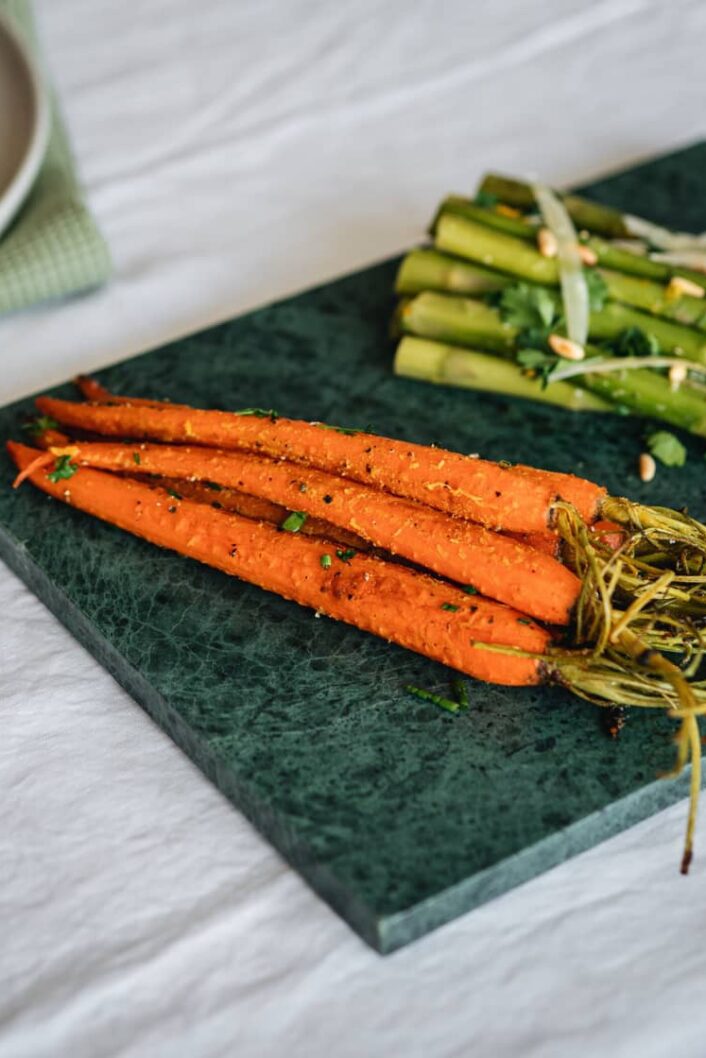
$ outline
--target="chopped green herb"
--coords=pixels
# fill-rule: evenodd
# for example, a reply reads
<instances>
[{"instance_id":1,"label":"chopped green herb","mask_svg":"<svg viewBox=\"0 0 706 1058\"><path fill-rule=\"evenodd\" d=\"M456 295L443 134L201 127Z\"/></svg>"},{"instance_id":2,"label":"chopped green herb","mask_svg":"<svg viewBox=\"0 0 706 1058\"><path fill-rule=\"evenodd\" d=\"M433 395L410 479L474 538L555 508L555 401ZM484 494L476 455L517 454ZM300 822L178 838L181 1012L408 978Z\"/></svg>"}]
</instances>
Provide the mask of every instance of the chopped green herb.
<instances>
[{"instance_id":1,"label":"chopped green herb","mask_svg":"<svg viewBox=\"0 0 706 1058\"><path fill-rule=\"evenodd\" d=\"M177 492L170 488L167 488L167 494L174 499L181 500L182 496Z\"/></svg>"},{"instance_id":2,"label":"chopped green herb","mask_svg":"<svg viewBox=\"0 0 706 1058\"><path fill-rule=\"evenodd\" d=\"M306 493L307 491L307 487L306 483L301 483L299 487L300 494L301 493Z\"/></svg>"},{"instance_id":3,"label":"chopped green herb","mask_svg":"<svg viewBox=\"0 0 706 1058\"><path fill-rule=\"evenodd\" d=\"M326 570L330 568L332 564L332 559L329 553L325 553L320 558L320 563L322 568Z\"/></svg>"},{"instance_id":4,"label":"chopped green herb","mask_svg":"<svg viewBox=\"0 0 706 1058\"><path fill-rule=\"evenodd\" d=\"M608 296L608 287L600 273L592 269L584 269L584 276L588 291L589 307L591 311L599 311L603 308Z\"/></svg>"},{"instance_id":5,"label":"chopped green herb","mask_svg":"<svg viewBox=\"0 0 706 1058\"><path fill-rule=\"evenodd\" d=\"M686 449L676 436L667 431L660 430L649 434L646 438L647 445L652 455L664 465L670 467L681 467L686 463L687 455Z\"/></svg>"},{"instance_id":6,"label":"chopped green herb","mask_svg":"<svg viewBox=\"0 0 706 1058\"><path fill-rule=\"evenodd\" d=\"M460 679L455 679L451 681L452 692L455 699L461 708L467 708L470 706L470 702L466 683Z\"/></svg>"},{"instance_id":7,"label":"chopped green herb","mask_svg":"<svg viewBox=\"0 0 706 1058\"><path fill-rule=\"evenodd\" d=\"M321 428L333 431L348 436L354 436L362 432L361 430L352 428L347 428L335 426L323 423L316 424Z\"/></svg>"},{"instance_id":8,"label":"chopped green herb","mask_svg":"<svg viewBox=\"0 0 706 1058\"><path fill-rule=\"evenodd\" d=\"M479 190L476 194L473 200L474 204L483 208L492 208L498 204L500 200L496 194L483 190Z\"/></svg>"},{"instance_id":9,"label":"chopped green herb","mask_svg":"<svg viewBox=\"0 0 706 1058\"><path fill-rule=\"evenodd\" d=\"M452 612L456 612L459 610L459 606L447 602L441 603L441 609L447 611Z\"/></svg>"},{"instance_id":10,"label":"chopped green herb","mask_svg":"<svg viewBox=\"0 0 706 1058\"><path fill-rule=\"evenodd\" d=\"M306 513L298 511L293 511L287 516L281 524L280 528L287 532L294 533L299 532L305 523L308 517Z\"/></svg>"},{"instance_id":11,"label":"chopped green herb","mask_svg":"<svg viewBox=\"0 0 706 1058\"><path fill-rule=\"evenodd\" d=\"M214 482L210 481L204 481L203 483L205 487L213 491L222 491L222 486Z\"/></svg>"},{"instance_id":12,"label":"chopped green herb","mask_svg":"<svg viewBox=\"0 0 706 1058\"><path fill-rule=\"evenodd\" d=\"M461 589L465 594L470 595L477 595L478 593L477 589L471 585L464 585Z\"/></svg>"},{"instance_id":13,"label":"chopped green herb","mask_svg":"<svg viewBox=\"0 0 706 1058\"><path fill-rule=\"evenodd\" d=\"M517 619L517 623L519 623L525 625L531 625L531 620L527 618L521 617Z\"/></svg>"},{"instance_id":14,"label":"chopped green herb","mask_svg":"<svg viewBox=\"0 0 706 1058\"><path fill-rule=\"evenodd\" d=\"M519 282L506 287L500 300L500 310L503 321L524 331L528 329L539 329L543 331L552 326L557 316L557 303L552 293L544 287L532 286L526 283Z\"/></svg>"},{"instance_id":15,"label":"chopped green herb","mask_svg":"<svg viewBox=\"0 0 706 1058\"><path fill-rule=\"evenodd\" d=\"M336 549L336 557L342 561L348 563L350 559L356 555L355 549L350 549L342 550Z\"/></svg>"},{"instance_id":16,"label":"chopped green herb","mask_svg":"<svg viewBox=\"0 0 706 1058\"><path fill-rule=\"evenodd\" d=\"M540 380L542 388L546 387L550 380L551 374L559 362L559 358L555 354L544 352L540 349L528 348L523 348L517 351L516 358L517 362L525 371L530 372Z\"/></svg>"},{"instance_id":17,"label":"chopped green herb","mask_svg":"<svg viewBox=\"0 0 706 1058\"><path fill-rule=\"evenodd\" d=\"M652 334L648 334L638 327L629 327L621 332L616 338L603 344L616 356L644 357L660 355L661 350L658 340Z\"/></svg>"},{"instance_id":18,"label":"chopped green herb","mask_svg":"<svg viewBox=\"0 0 706 1058\"><path fill-rule=\"evenodd\" d=\"M70 462L71 458L69 455L59 455L55 461L54 468L48 475L49 480L54 483L58 483L60 480L69 479L77 472L78 467Z\"/></svg>"},{"instance_id":19,"label":"chopped green herb","mask_svg":"<svg viewBox=\"0 0 706 1058\"><path fill-rule=\"evenodd\" d=\"M140 465L141 461L141 458L139 453L138 452L134 452L132 457L134 462L136 465Z\"/></svg>"},{"instance_id":20,"label":"chopped green herb","mask_svg":"<svg viewBox=\"0 0 706 1058\"><path fill-rule=\"evenodd\" d=\"M461 707L459 703L418 687L411 685L406 685L404 689L406 692L424 701L430 702L447 711L453 713L457 713Z\"/></svg>"},{"instance_id":21,"label":"chopped green herb","mask_svg":"<svg viewBox=\"0 0 706 1058\"><path fill-rule=\"evenodd\" d=\"M30 422L24 423L22 426L23 429L37 436L48 430L59 428L59 423L54 419L48 416L40 416Z\"/></svg>"},{"instance_id":22,"label":"chopped green herb","mask_svg":"<svg viewBox=\"0 0 706 1058\"><path fill-rule=\"evenodd\" d=\"M244 416L253 416L263 418L270 418L273 422L279 417L277 412L272 409L250 408L236 410L233 414Z\"/></svg>"}]
</instances>

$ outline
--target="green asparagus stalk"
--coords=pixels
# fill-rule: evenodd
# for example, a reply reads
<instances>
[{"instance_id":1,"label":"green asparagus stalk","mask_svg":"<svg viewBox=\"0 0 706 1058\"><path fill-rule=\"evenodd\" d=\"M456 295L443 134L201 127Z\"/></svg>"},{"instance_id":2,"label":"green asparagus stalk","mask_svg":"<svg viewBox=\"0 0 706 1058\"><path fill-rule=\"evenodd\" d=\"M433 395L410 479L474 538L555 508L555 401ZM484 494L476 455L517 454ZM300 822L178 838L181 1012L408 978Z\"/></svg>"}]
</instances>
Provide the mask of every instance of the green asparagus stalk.
<instances>
[{"instance_id":1,"label":"green asparagus stalk","mask_svg":"<svg viewBox=\"0 0 706 1058\"><path fill-rule=\"evenodd\" d=\"M444 343L492 352L507 358L517 351L520 332L517 328L503 321L498 310L480 301L430 292L426 292L407 301L400 310L399 323L403 333ZM640 415L657 418L701 436L706 436L706 404L700 394L687 386L672 388L667 378L647 369L622 369L603 373L598 371L587 372L575 378L575 384ZM616 305L607 305L596 317L624 307ZM601 357L600 350L588 347L587 356ZM620 334L629 324L622 322L614 334ZM519 366L514 364L514 370L521 374ZM665 327L677 326L665 323Z\"/></svg>"},{"instance_id":2,"label":"green asparagus stalk","mask_svg":"<svg viewBox=\"0 0 706 1058\"><path fill-rule=\"evenodd\" d=\"M706 274L692 269L659 261L614 245L609 241L584 231L579 240L596 254L599 264L615 271L655 280L666 284L675 276L686 278L706 290ZM540 224L524 216L510 217L497 211L500 207L480 206L472 200L451 194L442 203L430 227L431 235L435 234L440 218L444 215L455 215L487 226L532 243L536 242Z\"/></svg>"},{"instance_id":3,"label":"green asparagus stalk","mask_svg":"<svg viewBox=\"0 0 706 1058\"><path fill-rule=\"evenodd\" d=\"M585 229L610 238L629 238L632 234L626 220L621 212L612 208L572 194L561 194L562 200L577 228ZM499 200L524 211L536 209L536 205L531 185L490 172L483 179L480 186L480 191L486 194L495 196Z\"/></svg>"},{"instance_id":4,"label":"green asparagus stalk","mask_svg":"<svg viewBox=\"0 0 706 1058\"><path fill-rule=\"evenodd\" d=\"M402 330L410 329L427 337L490 350L495 352L513 348L518 335L518 330L503 322L499 310L471 298L447 296L431 292L419 294L400 309ZM706 366L706 337L698 331L614 302L609 302L600 309L591 313L588 332L594 341L612 341L633 327L652 335L665 352ZM415 325L433 329L415 330ZM407 289L413 294L411 283Z\"/></svg>"},{"instance_id":5,"label":"green asparagus stalk","mask_svg":"<svg viewBox=\"0 0 706 1058\"><path fill-rule=\"evenodd\" d=\"M511 324L503 322L497 309L481 301L430 292L424 292L402 303L398 313L398 324L402 332L449 343L507 355L514 353L517 346L518 329Z\"/></svg>"},{"instance_id":6,"label":"green asparagus stalk","mask_svg":"<svg viewBox=\"0 0 706 1058\"><path fill-rule=\"evenodd\" d=\"M500 213L494 208L481 206L467 198L455 195L449 195L441 204L430 227L430 233L433 235L442 216L447 215L455 215L496 229L510 235L530 241L535 241L540 224L531 221L522 216L513 217Z\"/></svg>"},{"instance_id":7,"label":"green asparagus stalk","mask_svg":"<svg viewBox=\"0 0 706 1058\"><path fill-rule=\"evenodd\" d=\"M436 290L468 295L477 296L502 290L513 282L512 278L471 263L447 255L431 249L416 249L409 252L403 260L396 278L395 288L398 294L414 294L427 290Z\"/></svg>"},{"instance_id":8,"label":"green asparagus stalk","mask_svg":"<svg viewBox=\"0 0 706 1058\"><path fill-rule=\"evenodd\" d=\"M559 267L556 259L544 257L532 244L468 218L449 213L440 215L436 228L435 244L437 248L520 278L556 287L559 282ZM613 270L601 269L600 273L606 284L609 297L661 317L706 331L706 300L688 295L670 297L667 287L646 278L626 275Z\"/></svg>"},{"instance_id":9,"label":"green asparagus stalk","mask_svg":"<svg viewBox=\"0 0 706 1058\"><path fill-rule=\"evenodd\" d=\"M610 245L599 239L587 238L587 242L606 266L629 273L666 281L674 275L686 278L706 289L706 274L686 266L652 260ZM641 235L630 228L630 222L637 220L609 207L572 194L562 194L562 200L577 227L595 236L622 239ZM480 186L479 192L492 195L501 202L522 210L535 210L536 204L532 188L527 184L495 174L487 174ZM521 238L530 238L533 226L526 218L516 218L513 228L504 225L502 229ZM493 218L486 218L476 215L475 219L498 226ZM461 213L456 202L454 211ZM496 210L487 210L489 214Z\"/></svg>"},{"instance_id":10,"label":"green asparagus stalk","mask_svg":"<svg viewBox=\"0 0 706 1058\"><path fill-rule=\"evenodd\" d=\"M463 348L416 337L406 336L400 341L395 355L394 370L397 375L434 383L461 387L479 391L529 399L575 411L611 412L616 410L614 406L584 388L565 382L550 383L543 389L538 381L521 372L513 361L476 350Z\"/></svg>"},{"instance_id":11,"label":"green asparagus stalk","mask_svg":"<svg viewBox=\"0 0 706 1058\"><path fill-rule=\"evenodd\" d=\"M600 311L591 313L589 329L590 337L595 340L610 340L619 337L624 331L634 327L654 337L664 352L680 356L706 366L706 338L703 333L665 319L649 315L631 307L617 302L607 302Z\"/></svg>"},{"instance_id":12,"label":"green asparagus stalk","mask_svg":"<svg viewBox=\"0 0 706 1058\"><path fill-rule=\"evenodd\" d=\"M474 220L454 214L444 213L439 218L436 226L435 245L438 250L445 251L517 277L546 285L555 286L559 284L559 272L557 260L542 256L533 244L487 226Z\"/></svg>"}]
</instances>

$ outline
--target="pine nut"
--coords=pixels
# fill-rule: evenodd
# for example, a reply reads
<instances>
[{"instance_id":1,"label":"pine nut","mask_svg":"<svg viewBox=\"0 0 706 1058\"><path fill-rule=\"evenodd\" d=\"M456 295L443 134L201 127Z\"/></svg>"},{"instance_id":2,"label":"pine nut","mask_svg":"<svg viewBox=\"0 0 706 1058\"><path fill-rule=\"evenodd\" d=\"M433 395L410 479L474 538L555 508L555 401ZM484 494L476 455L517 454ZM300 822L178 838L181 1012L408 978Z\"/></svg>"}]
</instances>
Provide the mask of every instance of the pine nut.
<instances>
[{"instance_id":1,"label":"pine nut","mask_svg":"<svg viewBox=\"0 0 706 1058\"><path fill-rule=\"evenodd\" d=\"M677 298L683 296L689 296L697 298L703 298L706 294L706 290L695 282L686 278L679 276L675 276L670 279L668 284L666 293L668 298Z\"/></svg>"},{"instance_id":2,"label":"pine nut","mask_svg":"<svg viewBox=\"0 0 706 1058\"><path fill-rule=\"evenodd\" d=\"M675 390L687 379L687 368L685 364L679 363L671 366L668 373L669 382L672 389Z\"/></svg>"},{"instance_id":3,"label":"pine nut","mask_svg":"<svg viewBox=\"0 0 706 1058\"><path fill-rule=\"evenodd\" d=\"M650 454L642 452L639 458L639 474L641 481L647 483L652 481L656 473L656 464L654 459Z\"/></svg>"},{"instance_id":4,"label":"pine nut","mask_svg":"<svg viewBox=\"0 0 706 1058\"><path fill-rule=\"evenodd\" d=\"M594 250L590 247L582 244L578 244L578 251L583 264L590 267L595 266L598 262L598 256Z\"/></svg>"},{"instance_id":5,"label":"pine nut","mask_svg":"<svg viewBox=\"0 0 706 1058\"><path fill-rule=\"evenodd\" d=\"M541 255L546 258L553 258L557 256L558 250L558 243L556 237L550 229L544 227L539 229L537 237L537 243L538 249Z\"/></svg>"},{"instance_id":6,"label":"pine nut","mask_svg":"<svg viewBox=\"0 0 706 1058\"><path fill-rule=\"evenodd\" d=\"M548 339L548 343L553 352L557 355L565 359L573 361L579 361L584 359L585 355L585 350L581 345L565 337L554 334L551 334Z\"/></svg>"}]
</instances>

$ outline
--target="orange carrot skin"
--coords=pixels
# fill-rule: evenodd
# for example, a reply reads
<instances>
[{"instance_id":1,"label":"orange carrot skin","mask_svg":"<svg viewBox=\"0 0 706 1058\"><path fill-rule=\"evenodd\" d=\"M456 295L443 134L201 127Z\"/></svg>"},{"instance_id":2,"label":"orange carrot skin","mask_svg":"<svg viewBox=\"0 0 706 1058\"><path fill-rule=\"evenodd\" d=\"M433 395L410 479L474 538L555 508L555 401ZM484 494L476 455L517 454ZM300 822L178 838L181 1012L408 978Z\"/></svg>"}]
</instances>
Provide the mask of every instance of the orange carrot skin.
<instances>
[{"instance_id":1,"label":"orange carrot skin","mask_svg":"<svg viewBox=\"0 0 706 1058\"><path fill-rule=\"evenodd\" d=\"M173 477L212 481L336 524L345 530L352 530L373 544L444 577L475 587L481 594L502 601L538 619L555 624L567 624L581 590L581 582L568 568L545 554L471 522L449 516L437 510L311 468L234 451L143 443L135 447L106 443L78 443L65 449L79 465L109 470L134 470L138 458L140 471Z\"/></svg>"},{"instance_id":2,"label":"orange carrot skin","mask_svg":"<svg viewBox=\"0 0 706 1058\"><path fill-rule=\"evenodd\" d=\"M507 468L512 472L536 481L550 483L559 498L574 505L585 521L589 524L597 518L600 510L600 504L607 494L606 489L576 475L559 472L552 472L521 464ZM93 379L82 376L76 380L86 399L100 402L111 401L121 404L137 404L155 407L163 406L163 402L151 401L113 395ZM403 446L405 442L392 442ZM189 407L184 405L172 407ZM287 458L296 458L291 455Z\"/></svg>"},{"instance_id":3,"label":"orange carrot skin","mask_svg":"<svg viewBox=\"0 0 706 1058\"><path fill-rule=\"evenodd\" d=\"M442 450L363 433L350 434L318 424L286 419L195 409L177 405L151 403L79 404L41 396L36 402L39 409L65 425L109 436L145 438L244 450L278 459L283 458L347 477L490 527L515 531L545 531L548 527L557 490L550 474L545 481L504 468L497 464Z\"/></svg>"},{"instance_id":4,"label":"orange carrot skin","mask_svg":"<svg viewBox=\"0 0 706 1058\"><path fill-rule=\"evenodd\" d=\"M502 644L537 653L545 652L549 644L549 633L523 615L503 605L476 596L471 598L427 575L363 554L345 560L333 554L324 542L279 531L273 527L185 500L176 500L160 489L98 470L80 469L70 479L52 483L45 468L31 475L32 482L45 493L149 541L209 565L337 619L347 622L484 681L516 686L538 684L544 675L541 660L484 651L477 643ZM20 470L27 467L37 456L37 450L9 441L7 449ZM322 567L322 560L327 553L332 558L330 569Z\"/></svg>"},{"instance_id":5,"label":"orange carrot skin","mask_svg":"<svg viewBox=\"0 0 706 1058\"><path fill-rule=\"evenodd\" d=\"M548 531L543 533L512 533L506 534L511 538L550 557L558 560L561 556L561 539L556 532Z\"/></svg>"},{"instance_id":6,"label":"orange carrot skin","mask_svg":"<svg viewBox=\"0 0 706 1058\"><path fill-rule=\"evenodd\" d=\"M183 498L209 504L211 507L253 519L268 522L279 527L291 512L289 509L277 503L227 487L215 491L202 481L194 481L159 476L152 484L177 493ZM298 531L306 535L322 537L346 548L352 548L365 551L370 550L370 545L361 537L325 520L309 517ZM85 465L78 459L78 464Z\"/></svg>"},{"instance_id":7,"label":"orange carrot skin","mask_svg":"<svg viewBox=\"0 0 706 1058\"><path fill-rule=\"evenodd\" d=\"M603 487L599 486L592 482L572 474L544 470L519 464L513 468L516 473L526 476L530 480L546 480L549 475L556 489L558 498L573 505L577 509L584 521L590 524L598 518L602 501L607 497L607 490Z\"/></svg>"}]
</instances>

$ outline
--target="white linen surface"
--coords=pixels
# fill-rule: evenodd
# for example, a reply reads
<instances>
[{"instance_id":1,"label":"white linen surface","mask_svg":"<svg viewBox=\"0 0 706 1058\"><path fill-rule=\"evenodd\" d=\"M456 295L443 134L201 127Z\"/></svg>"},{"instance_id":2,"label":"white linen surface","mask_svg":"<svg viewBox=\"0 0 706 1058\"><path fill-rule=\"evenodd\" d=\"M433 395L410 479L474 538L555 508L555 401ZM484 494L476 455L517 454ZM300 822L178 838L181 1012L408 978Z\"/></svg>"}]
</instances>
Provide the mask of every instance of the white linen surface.
<instances>
[{"instance_id":1,"label":"white linen surface","mask_svg":"<svg viewBox=\"0 0 706 1058\"><path fill-rule=\"evenodd\" d=\"M706 1054L703 979L706 969L706 822L700 826L693 875L685 881L677 872L686 805L677 806L384 960L368 949L302 882L21 584L0 569L2 640L0 781L0 1054L5 1058L128 1056L489 1056L696 1056ZM3 358L0 393L3 402L397 251L417 238L442 192L467 189L489 166L561 182L578 181L703 135L705 5L697 0L426 2L237 2L230 0L37 0L47 59L57 83L90 201L114 254L117 277L100 293L0 321Z\"/></svg>"}]
</instances>

